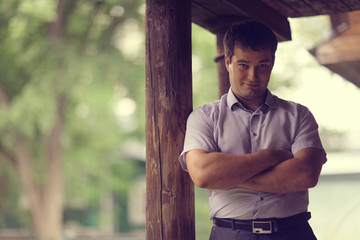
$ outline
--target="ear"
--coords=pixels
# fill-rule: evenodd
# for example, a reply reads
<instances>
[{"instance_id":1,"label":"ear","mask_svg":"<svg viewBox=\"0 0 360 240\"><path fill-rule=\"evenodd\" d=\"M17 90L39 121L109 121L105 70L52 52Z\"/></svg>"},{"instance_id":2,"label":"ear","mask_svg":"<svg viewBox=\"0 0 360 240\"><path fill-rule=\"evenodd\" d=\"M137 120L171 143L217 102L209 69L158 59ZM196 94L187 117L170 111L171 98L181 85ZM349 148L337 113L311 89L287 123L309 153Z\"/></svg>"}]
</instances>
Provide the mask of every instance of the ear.
<instances>
[{"instance_id":1,"label":"ear","mask_svg":"<svg viewBox=\"0 0 360 240\"><path fill-rule=\"evenodd\" d=\"M273 66L275 63L275 58L276 60L275 55L275 53L273 56Z\"/></svg>"},{"instance_id":2,"label":"ear","mask_svg":"<svg viewBox=\"0 0 360 240\"><path fill-rule=\"evenodd\" d=\"M228 72L229 72L229 69L230 61L229 57L225 55L224 62L225 60L225 65Z\"/></svg>"}]
</instances>

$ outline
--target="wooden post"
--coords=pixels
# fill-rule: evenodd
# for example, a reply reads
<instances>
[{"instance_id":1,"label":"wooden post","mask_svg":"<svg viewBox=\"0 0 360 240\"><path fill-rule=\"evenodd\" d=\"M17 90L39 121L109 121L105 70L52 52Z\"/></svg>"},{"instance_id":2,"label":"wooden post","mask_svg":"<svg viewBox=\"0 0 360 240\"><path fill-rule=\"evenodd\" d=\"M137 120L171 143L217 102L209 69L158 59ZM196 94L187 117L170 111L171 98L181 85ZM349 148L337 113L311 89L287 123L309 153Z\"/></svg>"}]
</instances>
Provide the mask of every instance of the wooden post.
<instances>
[{"instance_id":1,"label":"wooden post","mask_svg":"<svg viewBox=\"0 0 360 240\"><path fill-rule=\"evenodd\" d=\"M230 87L229 76L229 74L226 68L224 58L224 52L223 41L224 33L222 32L218 32L217 34L216 32L217 44L217 52L218 56L214 59L217 64L218 72L219 92L219 97L228 92Z\"/></svg>"},{"instance_id":2,"label":"wooden post","mask_svg":"<svg viewBox=\"0 0 360 240\"><path fill-rule=\"evenodd\" d=\"M147 191L147 205L146 224L148 240L195 240L194 190L194 186L188 174L182 170L178 161L178 157L182 150L187 116L192 110L192 82L191 59L191 0L146 0L146 134L146 169Z\"/></svg>"}]
</instances>

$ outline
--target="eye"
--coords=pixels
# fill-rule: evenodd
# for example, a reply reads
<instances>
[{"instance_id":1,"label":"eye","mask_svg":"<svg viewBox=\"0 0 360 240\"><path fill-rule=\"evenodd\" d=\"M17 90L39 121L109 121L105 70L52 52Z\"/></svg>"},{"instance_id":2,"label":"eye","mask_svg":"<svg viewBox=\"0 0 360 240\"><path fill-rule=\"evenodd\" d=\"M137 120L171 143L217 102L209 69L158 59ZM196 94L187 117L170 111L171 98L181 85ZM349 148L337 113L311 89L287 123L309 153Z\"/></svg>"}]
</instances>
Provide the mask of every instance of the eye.
<instances>
[{"instance_id":1,"label":"eye","mask_svg":"<svg viewBox=\"0 0 360 240\"><path fill-rule=\"evenodd\" d=\"M243 69L248 69L248 65L244 63L239 63L238 66Z\"/></svg>"},{"instance_id":2,"label":"eye","mask_svg":"<svg viewBox=\"0 0 360 240\"><path fill-rule=\"evenodd\" d=\"M258 66L260 70L266 70L270 68L270 65L268 64L261 64Z\"/></svg>"}]
</instances>

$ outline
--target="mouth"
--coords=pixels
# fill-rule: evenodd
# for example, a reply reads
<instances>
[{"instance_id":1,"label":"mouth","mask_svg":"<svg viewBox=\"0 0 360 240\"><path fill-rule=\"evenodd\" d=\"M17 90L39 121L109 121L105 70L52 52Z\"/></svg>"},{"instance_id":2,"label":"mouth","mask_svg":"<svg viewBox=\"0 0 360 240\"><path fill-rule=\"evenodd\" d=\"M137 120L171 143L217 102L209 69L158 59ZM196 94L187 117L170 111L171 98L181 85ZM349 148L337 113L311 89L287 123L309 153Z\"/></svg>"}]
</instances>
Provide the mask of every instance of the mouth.
<instances>
[{"instance_id":1,"label":"mouth","mask_svg":"<svg viewBox=\"0 0 360 240\"><path fill-rule=\"evenodd\" d=\"M259 87L260 85L260 83L249 82L245 82L245 85L252 88Z\"/></svg>"}]
</instances>

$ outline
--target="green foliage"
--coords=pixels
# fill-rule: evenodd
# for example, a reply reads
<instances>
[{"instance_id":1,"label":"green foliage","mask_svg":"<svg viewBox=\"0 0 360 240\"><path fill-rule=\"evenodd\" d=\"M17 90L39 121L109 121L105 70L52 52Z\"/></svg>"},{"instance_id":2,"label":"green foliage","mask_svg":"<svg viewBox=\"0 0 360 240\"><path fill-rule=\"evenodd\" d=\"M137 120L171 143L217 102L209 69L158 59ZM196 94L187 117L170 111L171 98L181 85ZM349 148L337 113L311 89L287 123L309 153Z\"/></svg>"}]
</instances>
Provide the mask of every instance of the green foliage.
<instances>
[{"instance_id":1,"label":"green foliage","mask_svg":"<svg viewBox=\"0 0 360 240\"><path fill-rule=\"evenodd\" d=\"M0 103L0 144L11 150L15 136L21 135L29 143L27 147L32 159L32 165L38 185L44 184L44 169L46 141L55 118L57 100L61 95L65 100L65 126L62 136L67 204L71 206L87 205L96 206L104 191L122 192L131 186L132 180L139 170L134 160L119 154L120 146L130 137L143 143L144 133L144 70L143 1L111 0L96 1L80 0L64 0L62 16L56 13L58 1L54 0L47 1L15 0L13 1L0 1L0 86L6 93L10 104L6 107ZM18 185L15 172L9 168L12 176L5 175L1 171L0 176ZM9 210L18 207L18 201L1 201ZM133 33L133 36L140 36L135 43L130 41L124 31ZM20 191L10 194L14 199L19 196ZM57 21L59 17L63 17L62 21ZM0 155L2 162L6 158Z\"/></svg>"},{"instance_id":2,"label":"green foliage","mask_svg":"<svg viewBox=\"0 0 360 240\"><path fill-rule=\"evenodd\" d=\"M209 239L210 231L211 233L211 228L213 224L210 220L210 216L208 204L208 196L205 189L197 188L199 187L195 186L195 208L196 210L195 215L196 237L197 240L205 240Z\"/></svg>"},{"instance_id":3,"label":"green foliage","mask_svg":"<svg viewBox=\"0 0 360 240\"><path fill-rule=\"evenodd\" d=\"M320 128L319 132L321 137L321 138L326 141L322 141L323 145L323 146L327 152L343 152L348 147L347 144L347 133L346 131L342 131L325 128Z\"/></svg>"},{"instance_id":4,"label":"green foliage","mask_svg":"<svg viewBox=\"0 0 360 240\"><path fill-rule=\"evenodd\" d=\"M19 195L21 196L20 189L18 182L13 180L17 177L14 176L14 172L10 163L0 156L0 181L2 185L0 189L0 228L11 228L18 227L29 228L30 224L30 217L28 212L24 212L24 207L21 201L22 199Z\"/></svg>"},{"instance_id":5,"label":"green foliage","mask_svg":"<svg viewBox=\"0 0 360 240\"><path fill-rule=\"evenodd\" d=\"M216 56L216 36L208 31L195 24L192 24L192 55L193 77L193 102L194 108L198 107L206 103L218 100L218 82L217 67L214 59Z\"/></svg>"}]
</instances>

